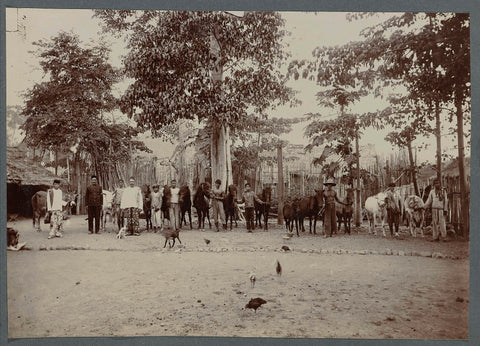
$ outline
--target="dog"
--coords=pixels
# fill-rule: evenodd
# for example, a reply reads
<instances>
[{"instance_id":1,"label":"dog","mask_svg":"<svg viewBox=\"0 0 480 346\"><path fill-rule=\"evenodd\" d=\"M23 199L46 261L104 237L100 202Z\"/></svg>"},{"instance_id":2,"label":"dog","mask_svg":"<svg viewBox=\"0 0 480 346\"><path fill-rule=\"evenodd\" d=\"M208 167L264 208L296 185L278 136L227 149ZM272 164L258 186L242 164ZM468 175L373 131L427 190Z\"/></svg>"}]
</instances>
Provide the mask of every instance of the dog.
<instances>
[{"instance_id":1,"label":"dog","mask_svg":"<svg viewBox=\"0 0 480 346\"><path fill-rule=\"evenodd\" d=\"M126 232L126 227L121 227L119 231L116 236L117 239L121 239L125 238Z\"/></svg>"},{"instance_id":2,"label":"dog","mask_svg":"<svg viewBox=\"0 0 480 346\"><path fill-rule=\"evenodd\" d=\"M165 238L164 249L166 246L168 240L169 242L169 247L172 248L175 244L175 239L177 239L181 245L181 241L179 238L179 234L180 230L172 230L168 229L161 232L164 236ZM173 240L173 244L169 241Z\"/></svg>"}]
</instances>

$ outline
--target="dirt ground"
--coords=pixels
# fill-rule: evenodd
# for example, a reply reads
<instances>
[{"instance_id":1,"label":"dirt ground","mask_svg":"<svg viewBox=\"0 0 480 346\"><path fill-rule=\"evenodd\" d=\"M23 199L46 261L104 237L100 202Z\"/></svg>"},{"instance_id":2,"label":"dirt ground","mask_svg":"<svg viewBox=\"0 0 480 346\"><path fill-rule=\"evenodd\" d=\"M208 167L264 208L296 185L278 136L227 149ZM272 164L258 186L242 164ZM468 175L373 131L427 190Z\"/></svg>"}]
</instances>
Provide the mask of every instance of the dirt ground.
<instances>
[{"instance_id":1,"label":"dirt ground","mask_svg":"<svg viewBox=\"0 0 480 346\"><path fill-rule=\"evenodd\" d=\"M304 233L289 240L282 239L286 232L271 219L269 232L257 230L249 235L242 224L232 231L221 232L185 230L180 233L181 245L163 249L164 239L161 234L144 232L139 236L116 240L113 225L109 224L106 231L98 235L88 235L85 216L74 216L65 223L64 237L48 240L47 226L42 224L43 232L32 231L31 219L7 223L20 232L20 242L27 242L26 250L7 253L8 338L95 336L211 336L250 337L323 338L467 339L468 335L469 269L468 242L457 240L439 243L410 237L403 228L400 239L368 235L364 227L348 236L342 233L330 239ZM245 304L254 297L261 297L268 302L257 310L245 309ZM257 278L255 287L251 287L248 274L253 270ZM282 265L282 275L277 277L274 264L277 259ZM281 251L282 244L288 246L292 251ZM203 238L212 241L207 245Z\"/></svg>"}]
</instances>

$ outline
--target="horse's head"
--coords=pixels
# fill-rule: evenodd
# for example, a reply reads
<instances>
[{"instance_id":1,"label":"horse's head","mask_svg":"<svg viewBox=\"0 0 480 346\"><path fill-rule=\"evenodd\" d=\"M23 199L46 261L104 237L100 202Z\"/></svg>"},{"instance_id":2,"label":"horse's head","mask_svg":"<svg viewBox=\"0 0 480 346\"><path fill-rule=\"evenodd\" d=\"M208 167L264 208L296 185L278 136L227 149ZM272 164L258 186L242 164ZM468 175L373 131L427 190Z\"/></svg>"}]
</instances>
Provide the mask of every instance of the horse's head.
<instances>
[{"instance_id":1,"label":"horse's head","mask_svg":"<svg viewBox=\"0 0 480 346\"><path fill-rule=\"evenodd\" d=\"M315 189L315 195L313 196L314 198L314 203L320 207L323 206L324 198L324 190L322 189Z\"/></svg>"},{"instance_id":2,"label":"horse's head","mask_svg":"<svg viewBox=\"0 0 480 346\"><path fill-rule=\"evenodd\" d=\"M237 198L237 189L235 185L232 184L228 186L228 191L235 201Z\"/></svg>"},{"instance_id":3,"label":"horse's head","mask_svg":"<svg viewBox=\"0 0 480 346\"><path fill-rule=\"evenodd\" d=\"M265 187L262 192L262 199L266 204L270 204L271 200L271 195L272 191L271 187L267 186L269 187Z\"/></svg>"},{"instance_id":4,"label":"horse's head","mask_svg":"<svg viewBox=\"0 0 480 346\"><path fill-rule=\"evenodd\" d=\"M346 191L346 202L349 203L353 203L354 199L354 190L352 188L348 188Z\"/></svg>"},{"instance_id":5,"label":"horse's head","mask_svg":"<svg viewBox=\"0 0 480 346\"><path fill-rule=\"evenodd\" d=\"M186 185L184 186L182 186L179 190L179 202L181 203L185 200L189 199L190 197L190 190L188 186Z\"/></svg>"}]
</instances>

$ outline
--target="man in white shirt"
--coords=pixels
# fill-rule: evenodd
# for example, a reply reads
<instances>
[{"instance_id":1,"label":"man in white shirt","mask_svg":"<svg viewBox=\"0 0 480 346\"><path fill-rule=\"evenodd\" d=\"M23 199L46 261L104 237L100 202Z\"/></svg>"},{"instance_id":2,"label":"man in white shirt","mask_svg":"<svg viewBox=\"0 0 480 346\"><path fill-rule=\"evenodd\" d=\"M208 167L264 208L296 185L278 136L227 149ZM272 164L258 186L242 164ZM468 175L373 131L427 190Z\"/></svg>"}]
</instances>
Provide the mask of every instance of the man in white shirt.
<instances>
[{"instance_id":1,"label":"man in white shirt","mask_svg":"<svg viewBox=\"0 0 480 346\"><path fill-rule=\"evenodd\" d=\"M159 185L157 184L152 186L153 190L151 194L152 206L151 204L152 210L152 225L153 229L159 228L163 229L163 214L161 209L162 207L162 201L163 189L160 190Z\"/></svg>"},{"instance_id":2,"label":"man in white shirt","mask_svg":"<svg viewBox=\"0 0 480 346\"><path fill-rule=\"evenodd\" d=\"M180 216L179 197L179 193L180 189L176 186L176 181L175 179L171 181L171 189L170 210L169 208L170 224L172 228L173 229L178 230L180 227Z\"/></svg>"},{"instance_id":3,"label":"man in white shirt","mask_svg":"<svg viewBox=\"0 0 480 346\"><path fill-rule=\"evenodd\" d=\"M139 235L139 218L140 212L143 208L143 199L141 191L139 187L135 186L135 179L132 175L129 180L129 186L125 188L122 194L121 202L120 206L123 212L122 213L125 219L125 225L127 228L127 235Z\"/></svg>"},{"instance_id":4,"label":"man in white shirt","mask_svg":"<svg viewBox=\"0 0 480 346\"><path fill-rule=\"evenodd\" d=\"M63 207L68 203L63 200L63 193L60 189L60 180L56 179L53 182L53 188L47 191L47 211L51 213L50 226L50 230L48 240L56 237L62 237L60 230L62 228L63 220Z\"/></svg>"}]
</instances>

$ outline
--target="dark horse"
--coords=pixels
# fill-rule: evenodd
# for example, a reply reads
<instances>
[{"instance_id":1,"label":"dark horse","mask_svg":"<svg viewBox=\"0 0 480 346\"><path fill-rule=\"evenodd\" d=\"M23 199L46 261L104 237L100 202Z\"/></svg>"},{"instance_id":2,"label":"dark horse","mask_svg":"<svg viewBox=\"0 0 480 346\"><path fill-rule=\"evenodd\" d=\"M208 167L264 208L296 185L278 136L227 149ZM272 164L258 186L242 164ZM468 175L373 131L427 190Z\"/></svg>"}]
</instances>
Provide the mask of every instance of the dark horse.
<instances>
[{"instance_id":1,"label":"dark horse","mask_svg":"<svg viewBox=\"0 0 480 346\"><path fill-rule=\"evenodd\" d=\"M151 229L152 229L151 210L152 201L151 200L151 193L150 186L146 184L144 184L141 189L142 190L143 202L143 210L145 215L146 225L146 230Z\"/></svg>"},{"instance_id":2,"label":"dark horse","mask_svg":"<svg viewBox=\"0 0 480 346\"><path fill-rule=\"evenodd\" d=\"M316 223L318 215L321 210L323 206L323 191L324 190L320 189L315 191L315 195L303 197L299 202L298 220L299 226L303 232L305 232L304 223L303 224L304 218L309 217L309 233L312 233L312 217L314 222L313 229L313 233L316 234ZM299 235L297 229L297 236Z\"/></svg>"},{"instance_id":3,"label":"dark horse","mask_svg":"<svg viewBox=\"0 0 480 346\"><path fill-rule=\"evenodd\" d=\"M187 225L186 219L185 215L188 213L190 225L190 229L192 229L191 206L192 208L191 193L189 187L187 185L180 187L179 194L179 199L181 218L180 225L181 227L185 221L185 225Z\"/></svg>"},{"instance_id":4,"label":"dark horse","mask_svg":"<svg viewBox=\"0 0 480 346\"><path fill-rule=\"evenodd\" d=\"M340 231L342 222L343 220L345 228L345 233L351 234L351 221L353 214L354 191L351 187L346 190L346 196L342 202L348 205L341 205L336 202L336 214L338 221L338 231Z\"/></svg>"},{"instance_id":5,"label":"dark horse","mask_svg":"<svg viewBox=\"0 0 480 346\"><path fill-rule=\"evenodd\" d=\"M164 185L163 190L162 201L161 212L163 213L164 219L168 219L170 221L169 211L171 198L171 189L168 185Z\"/></svg>"},{"instance_id":6,"label":"dark horse","mask_svg":"<svg viewBox=\"0 0 480 346\"><path fill-rule=\"evenodd\" d=\"M261 220L262 214L264 217L264 230L268 230L268 221L269 213L271 202L271 187L265 187L262 191L262 193L258 195L258 198L264 202L264 204L260 204L255 201L254 203L255 205L255 226L259 225L260 229L262 226Z\"/></svg>"},{"instance_id":7,"label":"dark horse","mask_svg":"<svg viewBox=\"0 0 480 346\"><path fill-rule=\"evenodd\" d=\"M287 199L283 207L283 214L286 227L286 228L289 233L293 233L293 227L295 226L298 236L298 215L299 203L299 199L295 198L293 199Z\"/></svg>"},{"instance_id":8,"label":"dark horse","mask_svg":"<svg viewBox=\"0 0 480 346\"><path fill-rule=\"evenodd\" d=\"M209 216L209 193L210 187L208 183L201 183L198 187L194 196L193 201L193 207L197 210L198 222L198 229L204 229L205 223L205 217L209 218L208 219L210 229L211 228L211 224Z\"/></svg>"},{"instance_id":9,"label":"dark horse","mask_svg":"<svg viewBox=\"0 0 480 346\"><path fill-rule=\"evenodd\" d=\"M232 230L233 222L234 220L235 222L236 227L238 227L237 221L235 217L236 206L237 196L237 190L236 186L232 184L228 186L228 189L227 194L223 201L224 210L225 212L225 222L228 226L228 220L230 216L230 230Z\"/></svg>"}]
</instances>

